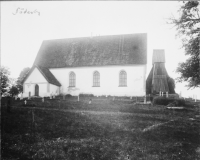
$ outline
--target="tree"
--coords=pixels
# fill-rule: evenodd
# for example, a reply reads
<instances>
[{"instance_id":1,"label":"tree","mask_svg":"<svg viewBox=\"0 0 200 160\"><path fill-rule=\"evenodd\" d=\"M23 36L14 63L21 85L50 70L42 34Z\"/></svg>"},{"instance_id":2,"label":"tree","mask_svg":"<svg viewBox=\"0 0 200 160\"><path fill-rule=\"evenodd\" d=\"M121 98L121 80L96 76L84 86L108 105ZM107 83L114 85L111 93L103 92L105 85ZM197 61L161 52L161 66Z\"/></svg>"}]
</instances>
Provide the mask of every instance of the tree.
<instances>
[{"instance_id":1,"label":"tree","mask_svg":"<svg viewBox=\"0 0 200 160\"><path fill-rule=\"evenodd\" d=\"M8 93L10 93L12 97L18 95L19 93L19 91L16 85L12 85L12 87L10 88Z\"/></svg>"},{"instance_id":2,"label":"tree","mask_svg":"<svg viewBox=\"0 0 200 160\"><path fill-rule=\"evenodd\" d=\"M186 61L186 62L179 63L176 72L180 74L180 77L177 78L178 82L182 82L184 81L188 82L188 87L191 88L200 87L200 43L200 15L199 10L200 10L199 6L200 6L198 1L187 1L182 4L179 11L181 17L177 18L173 18L175 17L170 18L170 23L175 25L178 32L177 35L178 36L182 39L182 47L183 47L185 51L185 55L188 55L189 57Z\"/></svg>"},{"instance_id":3,"label":"tree","mask_svg":"<svg viewBox=\"0 0 200 160\"><path fill-rule=\"evenodd\" d=\"M9 84L9 77L10 73L9 68L5 67L6 66L1 66L0 70L1 78L1 95L5 93L6 92L7 92Z\"/></svg>"},{"instance_id":4,"label":"tree","mask_svg":"<svg viewBox=\"0 0 200 160\"><path fill-rule=\"evenodd\" d=\"M24 79L27 75L29 73L30 69L31 68L27 67L25 68L21 71L16 83L17 83L16 87L18 88L19 93L22 93L23 91L23 84L22 83Z\"/></svg>"},{"instance_id":5,"label":"tree","mask_svg":"<svg viewBox=\"0 0 200 160\"><path fill-rule=\"evenodd\" d=\"M168 84L169 88L169 93L174 94L175 94L175 82L173 78L169 77L167 77Z\"/></svg>"}]
</instances>

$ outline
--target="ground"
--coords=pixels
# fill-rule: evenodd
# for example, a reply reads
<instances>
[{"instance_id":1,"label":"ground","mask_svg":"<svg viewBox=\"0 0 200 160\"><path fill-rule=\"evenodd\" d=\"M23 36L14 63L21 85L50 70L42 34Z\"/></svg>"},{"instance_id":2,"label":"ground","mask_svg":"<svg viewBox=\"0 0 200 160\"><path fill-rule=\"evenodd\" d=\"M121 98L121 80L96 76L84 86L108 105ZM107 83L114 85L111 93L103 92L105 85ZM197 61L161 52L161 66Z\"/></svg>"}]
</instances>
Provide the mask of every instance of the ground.
<instances>
[{"instance_id":1,"label":"ground","mask_svg":"<svg viewBox=\"0 0 200 160\"><path fill-rule=\"evenodd\" d=\"M13 103L11 113L7 113L5 106L1 106L1 153L2 159L10 160L19 159L36 159L52 159L75 160L90 160L94 159L101 160L129 160L163 160L195 160L200 159L200 119L199 104L192 106L188 106L183 110L170 110L163 106L156 106L139 104L135 104L129 100L107 100L99 99L93 100L90 105L87 99L78 102L74 99L69 99L64 101L58 100L48 100L43 103L40 101L32 101L28 102L27 106L22 105L23 102Z\"/></svg>"}]
</instances>

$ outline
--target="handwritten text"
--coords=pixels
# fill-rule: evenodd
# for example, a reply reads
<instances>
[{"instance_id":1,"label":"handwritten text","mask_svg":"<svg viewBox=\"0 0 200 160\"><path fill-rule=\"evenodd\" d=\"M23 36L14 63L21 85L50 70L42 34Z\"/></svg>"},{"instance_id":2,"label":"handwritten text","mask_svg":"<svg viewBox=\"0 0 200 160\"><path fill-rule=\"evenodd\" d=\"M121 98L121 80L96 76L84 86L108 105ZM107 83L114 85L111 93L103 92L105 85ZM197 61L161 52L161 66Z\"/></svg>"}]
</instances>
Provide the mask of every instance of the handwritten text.
<instances>
[{"instance_id":1,"label":"handwritten text","mask_svg":"<svg viewBox=\"0 0 200 160\"><path fill-rule=\"evenodd\" d=\"M13 15L22 14L31 14L29 15L34 14L35 14L39 16L40 16L40 12L35 9L36 10L29 10L25 8L22 8L18 7L14 13L13 14Z\"/></svg>"}]
</instances>

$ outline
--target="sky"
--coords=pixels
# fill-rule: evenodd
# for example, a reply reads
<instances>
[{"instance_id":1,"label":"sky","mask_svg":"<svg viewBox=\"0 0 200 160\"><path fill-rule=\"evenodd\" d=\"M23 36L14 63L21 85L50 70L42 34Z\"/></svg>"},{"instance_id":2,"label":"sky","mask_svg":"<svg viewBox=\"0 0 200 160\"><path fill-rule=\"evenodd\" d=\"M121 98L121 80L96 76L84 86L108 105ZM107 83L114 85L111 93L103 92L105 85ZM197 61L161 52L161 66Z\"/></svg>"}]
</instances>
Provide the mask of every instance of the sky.
<instances>
[{"instance_id":1,"label":"sky","mask_svg":"<svg viewBox=\"0 0 200 160\"><path fill-rule=\"evenodd\" d=\"M36 2L29 1L25 2L24 1L16 2L10 1L6 2L1 2L1 65L8 67L10 70L12 78L17 78L24 67L31 67L34 61L43 40L68 38L73 37L86 37L104 35L132 34L137 33L147 33L147 41L148 45L147 58L147 77L152 66L152 57L153 49L165 49L166 65L167 71L170 77L175 78L179 76L175 71L179 62L185 61L187 57L185 56L184 51L181 47L181 40L176 35L176 28L169 24L167 24L168 18L172 16L177 17L179 16L178 9L182 2L172 1L110 1L106 2L100 1L70 1L34 1ZM189 90L184 86L188 83L176 83L176 92L185 97L196 97L200 100L200 89Z\"/></svg>"}]
</instances>

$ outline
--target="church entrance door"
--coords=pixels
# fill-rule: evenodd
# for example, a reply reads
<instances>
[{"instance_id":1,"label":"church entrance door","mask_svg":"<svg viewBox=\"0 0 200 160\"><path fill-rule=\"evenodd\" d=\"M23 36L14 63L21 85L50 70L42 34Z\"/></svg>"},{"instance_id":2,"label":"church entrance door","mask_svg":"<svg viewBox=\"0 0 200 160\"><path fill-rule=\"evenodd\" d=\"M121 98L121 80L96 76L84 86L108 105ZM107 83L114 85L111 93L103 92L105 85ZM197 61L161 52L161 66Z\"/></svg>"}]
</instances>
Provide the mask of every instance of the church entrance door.
<instances>
[{"instance_id":1,"label":"church entrance door","mask_svg":"<svg viewBox=\"0 0 200 160\"><path fill-rule=\"evenodd\" d=\"M39 85L37 83L35 86L35 96L39 96Z\"/></svg>"}]
</instances>

